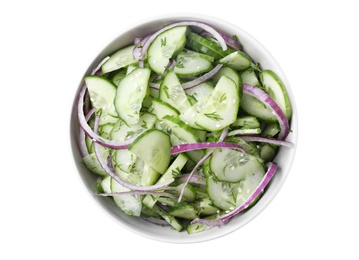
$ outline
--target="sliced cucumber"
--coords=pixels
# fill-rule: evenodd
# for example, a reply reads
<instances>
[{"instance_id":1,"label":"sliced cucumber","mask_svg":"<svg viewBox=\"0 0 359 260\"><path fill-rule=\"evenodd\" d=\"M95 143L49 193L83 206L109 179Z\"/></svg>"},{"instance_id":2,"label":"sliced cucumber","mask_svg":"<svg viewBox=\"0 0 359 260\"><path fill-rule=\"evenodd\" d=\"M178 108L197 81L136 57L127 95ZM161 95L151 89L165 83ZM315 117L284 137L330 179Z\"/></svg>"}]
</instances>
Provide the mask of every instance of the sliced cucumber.
<instances>
[{"instance_id":1,"label":"sliced cucumber","mask_svg":"<svg viewBox=\"0 0 359 260\"><path fill-rule=\"evenodd\" d=\"M169 71L166 75L163 81L160 86L160 91L159 96L161 100L169 104L175 108L181 113L182 113L191 107L191 106L188 100L185 92L182 87L178 77L177 76L174 71Z\"/></svg>"},{"instance_id":2,"label":"sliced cucumber","mask_svg":"<svg viewBox=\"0 0 359 260\"><path fill-rule=\"evenodd\" d=\"M181 205L170 208L168 212L171 215L176 217L180 217L180 218L192 220L198 217L198 211L193 205L189 204L181 204Z\"/></svg>"},{"instance_id":3,"label":"sliced cucumber","mask_svg":"<svg viewBox=\"0 0 359 260\"><path fill-rule=\"evenodd\" d=\"M155 129L150 129L139 136L128 148L128 150L135 154L145 162L157 171L162 174L167 170L171 157L171 144L169 136L163 132L159 130Z\"/></svg>"},{"instance_id":4,"label":"sliced cucumber","mask_svg":"<svg viewBox=\"0 0 359 260\"><path fill-rule=\"evenodd\" d=\"M105 193L109 193L113 192L111 190L111 179L112 179L109 175L105 175L101 182L101 185L102 189Z\"/></svg>"},{"instance_id":5,"label":"sliced cucumber","mask_svg":"<svg viewBox=\"0 0 359 260\"><path fill-rule=\"evenodd\" d=\"M117 113L122 120L128 125L132 125L138 123L140 115L140 110L142 106L142 103L147 93L148 89L148 83L151 72L148 68L137 68L134 70L124 78L121 81L117 89L115 100L115 106Z\"/></svg>"},{"instance_id":6,"label":"sliced cucumber","mask_svg":"<svg viewBox=\"0 0 359 260\"><path fill-rule=\"evenodd\" d=\"M162 176L161 175L159 179L157 182L157 184L163 183L178 175L188 160L187 156L183 154L179 154L175 160L174 160L170 166ZM142 202L145 205L150 208L152 208L155 204L157 202L158 196L148 195L146 195Z\"/></svg>"},{"instance_id":7,"label":"sliced cucumber","mask_svg":"<svg viewBox=\"0 0 359 260\"><path fill-rule=\"evenodd\" d=\"M134 195L114 195L113 198L117 206L123 211L127 214L133 216L140 216L142 207L140 196ZM118 182L111 178L111 182L110 183L111 187L111 191L112 193L119 192L124 192L129 191L129 189L119 184Z\"/></svg>"},{"instance_id":8,"label":"sliced cucumber","mask_svg":"<svg viewBox=\"0 0 359 260\"><path fill-rule=\"evenodd\" d=\"M242 97L240 106L247 114L251 115L268 122L277 122L277 119L273 113L273 110L269 107L266 106L260 101L256 98L252 96L245 93L243 93L243 99Z\"/></svg>"},{"instance_id":9,"label":"sliced cucumber","mask_svg":"<svg viewBox=\"0 0 359 260\"><path fill-rule=\"evenodd\" d=\"M161 120L163 117L167 115L172 116L177 116L180 114L178 110L169 104L159 99L155 98L152 101L152 105L151 112L156 115L157 118Z\"/></svg>"},{"instance_id":10,"label":"sliced cucumber","mask_svg":"<svg viewBox=\"0 0 359 260\"><path fill-rule=\"evenodd\" d=\"M149 65L153 71L160 75L162 75L168 65L170 58L174 56L181 51L184 47L186 40L187 26L179 26L181 27L176 27L165 31L157 36L151 44L148 50L148 61Z\"/></svg>"},{"instance_id":11,"label":"sliced cucumber","mask_svg":"<svg viewBox=\"0 0 359 260\"><path fill-rule=\"evenodd\" d=\"M251 66L251 58L244 52L238 50L238 51L232 53L226 56L219 60L219 63L221 63L226 65L238 71L243 70Z\"/></svg>"},{"instance_id":12,"label":"sliced cucumber","mask_svg":"<svg viewBox=\"0 0 359 260\"><path fill-rule=\"evenodd\" d=\"M169 223L172 227L173 228L179 232L183 229L183 227L179 221L173 216L169 214L158 206L156 205L154 205L153 209L164 219Z\"/></svg>"},{"instance_id":13,"label":"sliced cucumber","mask_svg":"<svg viewBox=\"0 0 359 260\"><path fill-rule=\"evenodd\" d=\"M179 115L179 118L184 122L195 129L204 129L198 125L197 122L198 118L206 105L210 99L211 93L210 94L205 97L204 97L190 108L182 114Z\"/></svg>"},{"instance_id":14,"label":"sliced cucumber","mask_svg":"<svg viewBox=\"0 0 359 260\"><path fill-rule=\"evenodd\" d=\"M261 88L262 88L262 86L259 81L257 76L256 71L254 68L250 67L251 68L248 68L241 73L241 76L243 84L247 84Z\"/></svg>"},{"instance_id":15,"label":"sliced cucumber","mask_svg":"<svg viewBox=\"0 0 359 260\"><path fill-rule=\"evenodd\" d=\"M206 216L215 214L220 211L219 210L218 208L213 206L212 203L212 201L208 198L210 197L205 197L200 200L197 206L199 209L199 214L202 215L206 215Z\"/></svg>"},{"instance_id":16,"label":"sliced cucumber","mask_svg":"<svg viewBox=\"0 0 359 260\"><path fill-rule=\"evenodd\" d=\"M214 227L206 225L199 223L193 223L195 224L189 223L186 228L187 233L189 234L193 234L208 230L213 228ZM215 220L217 217L217 215L212 215L203 219L207 220Z\"/></svg>"},{"instance_id":17,"label":"sliced cucumber","mask_svg":"<svg viewBox=\"0 0 359 260\"><path fill-rule=\"evenodd\" d=\"M135 163L136 163L137 157L135 154L126 149L122 149L120 150L116 150L113 159L115 162L117 167L119 167L122 171L129 172L131 171Z\"/></svg>"},{"instance_id":18,"label":"sliced cucumber","mask_svg":"<svg viewBox=\"0 0 359 260\"><path fill-rule=\"evenodd\" d=\"M226 212L232 211L246 200L258 186L262 179L264 175L264 168L263 171L257 171L250 174L241 182L233 183L217 181L212 178L206 178L207 186L207 192L214 206L218 207Z\"/></svg>"},{"instance_id":19,"label":"sliced cucumber","mask_svg":"<svg viewBox=\"0 0 359 260\"><path fill-rule=\"evenodd\" d=\"M212 81L214 84L218 84L217 83L222 76L224 75L228 77L233 80L236 84L239 91L241 90L242 86L242 81L240 76L237 71L232 68L227 66L223 66L216 74L212 79Z\"/></svg>"},{"instance_id":20,"label":"sliced cucumber","mask_svg":"<svg viewBox=\"0 0 359 260\"><path fill-rule=\"evenodd\" d=\"M238 182L246 179L249 175L254 173L259 172L264 174L264 170L262 165L255 157L248 154L244 154L239 151L231 149L216 149L213 153L210 159L210 170L216 177L219 181L232 182Z\"/></svg>"},{"instance_id":21,"label":"sliced cucumber","mask_svg":"<svg viewBox=\"0 0 359 260\"><path fill-rule=\"evenodd\" d=\"M156 183L160 175L157 171L148 164L145 164L143 170L141 180L141 185L144 186L150 186Z\"/></svg>"},{"instance_id":22,"label":"sliced cucumber","mask_svg":"<svg viewBox=\"0 0 359 260\"><path fill-rule=\"evenodd\" d=\"M209 61L198 54L194 54L191 52L181 52L177 57L176 61L176 65L174 69L174 71L178 77L183 78L188 78L199 75L206 72L210 71L213 67L212 62Z\"/></svg>"},{"instance_id":23,"label":"sliced cucumber","mask_svg":"<svg viewBox=\"0 0 359 260\"><path fill-rule=\"evenodd\" d=\"M263 87L270 97L276 102L288 119L292 118L291 117L292 111L288 95L286 91L285 87L283 83L280 79L273 71L269 70L264 70L259 72L260 79L263 86Z\"/></svg>"},{"instance_id":24,"label":"sliced cucumber","mask_svg":"<svg viewBox=\"0 0 359 260\"><path fill-rule=\"evenodd\" d=\"M106 176L107 174L104 170L99 163L95 154L96 153L90 153L82 159L83 164L92 172L101 176ZM106 161L109 153L105 148L101 146L101 150L100 153L101 157Z\"/></svg>"},{"instance_id":25,"label":"sliced cucumber","mask_svg":"<svg viewBox=\"0 0 359 260\"><path fill-rule=\"evenodd\" d=\"M211 56L216 60L220 59L226 56L227 54L229 54L222 50L221 46L217 43L207 39L193 32L189 32L187 36L187 40L186 45L187 47L201 53Z\"/></svg>"},{"instance_id":26,"label":"sliced cucumber","mask_svg":"<svg viewBox=\"0 0 359 260\"><path fill-rule=\"evenodd\" d=\"M236 83L227 76L223 75L216 85L214 90L211 95L209 100L200 114L197 119L196 124L205 129L209 131L218 131L230 125L236 120L238 112L240 101L238 90Z\"/></svg>"},{"instance_id":27,"label":"sliced cucumber","mask_svg":"<svg viewBox=\"0 0 359 260\"><path fill-rule=\"evenodd\" d=\"M260 127L260 123L257 119L256 117L252 116L245 116L241 117L238 117L236 121L232 124L231 123L231 128L235 128L248 129L258 128Z\"/></svg>"},{"instance_id":28,"label":"sliced cucumber","mask_svg":"<svg viewBox=\"0 0 359 260\"><path fill-rule=\"evenodd\" d=\"M102 73L105 74L112 71L125 67L131 64L138 63L136 62L138 61L133 58L133 52L134 44L129 46L121 49L112 54L108 60L102 65Z\"/></svg>"},{"instance_id":29,"label":"sliced cucumber","mask_svg":"<svg viewBox=\"0 0 359 260\"><path fill-rule=\"evenodd\" d=\"M113 106L116 93L116 86L109 80L105 78L98 76L86 76L85 79L85 83L89 91L91 101L93 105L97 112L101 110L101 117L105 116L111 111L109 110L114 110ZM111 112L114 114L118 114L115 112Z\"/></svg>"}]
</instances>

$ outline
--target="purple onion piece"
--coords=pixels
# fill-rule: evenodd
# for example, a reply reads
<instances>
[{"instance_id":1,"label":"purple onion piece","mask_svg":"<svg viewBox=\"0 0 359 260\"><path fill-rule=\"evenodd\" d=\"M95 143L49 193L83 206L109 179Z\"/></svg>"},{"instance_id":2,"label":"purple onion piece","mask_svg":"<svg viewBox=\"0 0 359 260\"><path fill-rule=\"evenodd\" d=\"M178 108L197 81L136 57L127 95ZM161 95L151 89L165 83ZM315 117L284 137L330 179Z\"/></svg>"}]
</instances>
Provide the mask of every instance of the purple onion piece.
<instances>
[{"instance_id":1,"label":"purple onion piece","mask_svg":"<svg viewBox=\"0 0 359 260\"><path fill-rule=\"evenodd\" d=\"M273 110L274 114L274 115L277 119L281 130L278 136L278 138L282 140L286 138L289 133L289 124L288 120L285 115L281 109L273 99L265 92L257 87L247 84L243 84L243 92L244 92L256 98L267 106L271 108Z\"/></svg>"}]
</instances>

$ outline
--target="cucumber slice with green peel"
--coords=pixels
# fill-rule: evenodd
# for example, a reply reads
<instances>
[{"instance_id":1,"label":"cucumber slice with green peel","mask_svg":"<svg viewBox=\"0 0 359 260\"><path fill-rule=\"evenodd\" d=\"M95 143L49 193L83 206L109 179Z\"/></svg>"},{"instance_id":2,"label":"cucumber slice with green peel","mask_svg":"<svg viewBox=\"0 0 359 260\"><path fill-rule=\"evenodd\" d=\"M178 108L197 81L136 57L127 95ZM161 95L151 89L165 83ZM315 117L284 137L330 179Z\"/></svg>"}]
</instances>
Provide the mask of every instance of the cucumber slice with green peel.
<instances>
[{"instance_id":1,"label":"cucumber slice with green peel","mask_svg":"<svg viewBox=\"0 0 359 260\"><path fill-rule=\"evenodd\" d=\"M128 125L132 125L138 123L140 115L140 110L142 106L142 103L147 93L148 89L148 83L151 72L151 70L147 68L137 68L134 70L124 78L122 79L117 88L116 95L114 103L118 116Z\"/></svg>"},{"instance_id":2,"label":"cucumber slice with green peel","mask_svg":"<svg viewBox=\"0 0 359 260\"><path fill-rule=\"evenodd\" d=\"M132 64L134 65L130 65L127 67L126 74L127 75L131 73L131 72L137 68L138 68L138 65L136 65Z\"/></svg>"},{"instance_id":3,"label":"cucumber slice with green peel","mask_svg":"<svg viewBox=\"0 0 359 260\"><path fill-rule=\"evenodd\" d=\"M119 69L138 62L138 61L133 58L133 50L135 46L134 45L130 45L117 51L111 55L109 59L102 65L101 70L102 68L102 73L105 74L112 71L117 70Z\"/></svg>"},{"instance_id":4,"label":"cucumber slice with green peel","mask_svg":"<svg viewBox=\"0 0 359 260\"><path fill-rule=\"evenodd\" d=\"M111 189L111 179L112 179L109 175L105 175L107 176L104 176L101 182L101 185L103 192L107 193L111 193L112 192Z\"/></svg>"},{"instance_id":5,"label":"cucumber slice with green peel","mask_svg":"<svg viewBox=\"0 0 359 260\"><path fill-rule=\"evenodd\" d=\"M266 125L263 131L262 130L262 134L263 136L272 137L276 136L280 131L281 130L278 123L276 122L272 122L274 123L270 123L266 124Z\"/></svg>"},{"instance_id":6,"label":"cucumber slice with green peel","mask_svg":"<svg viewBox=\"0 0 359 260\"><path fill-rule=\"evenodd\" d=\"M250 67L241 72L242 83L245 84L247 84L258 87L258 88L262 88L262 87L261 83L260 83L256 73L258 72L254 69L255 68Z\"/></svg>"},{"instance_id":7,"label":"cucumber slice with green peel","mask_svg":"<svg viewBox=\"0 0 359 260\"><path fill-rule=\"evenodd\" d=\"M193 223L195 224L190 223L186 226L186 230L189 235L198 233L204 231L214 228L214 227L206 225L199 223ZM209 220L216 220L217 218L217 214L209 216L205 218L202 219Z\"/></svg>"},{"instance_id":8,"label":"cucumber slice with green peel","mask_svg":"<svg viewBox=\"0 0 359 260\"><path fill-rule=\"evenodd\" d=\"M277 151L277 147L274 146L270 144L266 143L265 143L260 146L260 157L266 162L272 161L276 155Z\"/></svg>"},{"instance_id":9,"label":"cucumber slice with green peel","mask_svg":"<svg viewBox=\"0 0 359 260\"><path fill-rule=\"evenodd\" d=\"M107 174L104 170L99 163L95 154L96 153L91 153L81 159L83 163L86 167L87 168L94 173L101 176L106 176ZM101 150L101 155L104 159L108 160L107 159L109 152L104 148L102 149Z\"/></svg>"},{"instance_id":10,"label":"cucumber slice with green peel","mask_svg":"<svg viewBox=\"0 0 359 260\"><path fill-rule=\"evenodd\" d=\"M199 215L203 215L207 216L215 214L219 212L219 210L218 208L213 206L212 203L212 201L208 198L210 197L205 197L207 198L203 198L198 202L197 207L199 210Z\"/></svg>"},{"instance_id":11,"label":"cucumber slice with green peel","mask_svg":"<svg viewBox=\"0 0 359 260\"><path fill-rule=\"evenodd\" d=\"M214 206L215 206L223 210L227 213L233 210L244 202L252 193L258 186L262 180L264 175L264 170L262 171L257 171L247 176L243 181L235 183L224 182L218 181L213 178L206 178L207 186L207 192Z\"/></svg>"},{"instance_id":12,"label":"cucumber slice with green peel","mask_svg":"<svg viewBox=\"0 0 359 260\"><path fill-rule=\"evenodd\" d=\"M97 76L86 76L84 80L90 95L90 99L94 108L96 109L96 112L101 112L101 117L107 116L110 111L114 109L113 107L114 101L116 94L116 86L109 80L103 77ZM113 113L118 114L115 112L111 112Z\"/></svg>"},{"instance_id":13,"label":"cucumber slice with green peel","mask_svg":"<svg viewBox=\"0 0 359 260\"><path fill-rule=\"evenodd\" d=\"M249 129L258 128L260 127L260 123L256 117L252 116L245 116L241 117L238 117L236 121L230 125L232 129L234 128Z\"/></svg>"},{"instance_id":14,"label":"cucumber slice with green peel","mask_svg":"<svg viewBox=\"0 0 359 260\"><path fill-rule=\"evenodd\" d=\"M115 202L116 205L124 212L128 215L135 216L140 216L142 207L140 196L134 195L114 195L113 198ZM111 178L110 184L111 186L111 191L112 193L119 192L125 192L130 191L129 189L119 184L118 182Z\"/></svg>"},{"instance_id":15,"label":"cucumber slice with green peel","mask_svg":"<svg viewBox=\"0 0 359 260\"><path fill-rule=\"evenodd\" d=\"M206 59L201 57L200 55L194 54L190 52L182 52L177 56L176 61L176 65L174 69L174 71L178 77L183 78L188 78L196 76L209 71L214 68L212 63Z\"/></svg>"},{"instance_id":16,"label":"cucumber slice with green peel","mask_svg":"<svg viewBox=\"0 0 359 260\"><path fill-rule=\"evenodd\" d=\"M161 119L167 115L172 116L177 116L180 114L178 110L169 104L157 98L154 98L152 101L151 113L155 114L157 118L161 120Z\"/></svg>"},{"instance_id":17,"label":"cucumber slice with green peel","mask_svg":"<svg viewBox=\"0 0 359 260\"><path fill-rule=\"evenodd\" d=\"M245 93L243 93L240 106L248 115L254 116L258 118L267 122L276 122L278 121L271 108L269 107L268 107L256 98L252 96Z\"/></svg>"},{"instance_id":18,"label":"cucumber slice with green peel","mask_svg":"<svg viewBox=\"0 0 359 260\"><path fill-rule=\"evenodd\" d=\"M183 51L188 53L194 56L198 56L209 61L213 63L214 62L214 58L211 56L201 53L187 49L184 49Z\"/></svg>"},{"instance_id":19,"label":"cucumber slice with green peel","mask_svg":"<svg viewBox=\"0 0 359 260\"><path fill-rule=\"evenodd\" d=\"M184 166L187 162L188 161L188 157L184 154L179 154L176 158L171 164L166 171L159 179L156 184L160 184L165 182L169 180L174 177L178 176ZM158 197L159 196L147 195L146 195L142 202L145 205L150 208L152 208L157 201Z\"/></svg>"},{"instance_id":20,"label":"cucumber slice with green peel","mask_svg":"<svg viewBox=\"0 0 359 260\"><path fill-rule=\"evenodd\" d=\"M226 56L219 60L219 63L226 65L238 71L246 69L250 67L252 63L251 58L244 52L238 50Z\"/></svg>"},{"instance_id":21,"label":"cucumber slice with green peel","mask_svg":"<svg viewBox=\"0 0 359 260\"><path fill-rule=\"evenodd\" d=\"M122 150L117 150L115 151L113 159L117 167L119 167L121 170L129 173L132 169L137 160L137 156L128 150L126 149L120 149Z\"/></svg>"},{"instance_id":22,"label":"cucumber slice with green peel","mask_svg":"<svg viewBox=\"0 0 359 260\"><path fill-rule=\"evenodd\" d=\"M112 74L110 78L111 80L115 85L117 87L122 79L126 76L126 70L124 69L122 69L118 71L114 71L113 76Z\"/></svg>"},{"instance_id":23,"label":"cucumber slice with green peel","mask_svg":"<svg viewBox=\"0 0 359 260\"><path fill-rule=\"evenodd\" d=\"M176 199L167 197L159 197L158 200L158 202L165 206L172 207L179 205L179 203Z\"/></svg>"},{"instance_id":24,"label":"cucumber slice with green peel","mask_svg":"<svg viewBox=\"0 0 359 260\"><path fill-rule=\"evenodd\" d=\"M116 165L114 167L115 171L118 176L125 181L134 185L140 185L141 178L141 174L143 170L143 165L140 164L137 166L136 163L133 168L138 167L136 169L132 169L130 172L126 172L122 170ZM138 169L139 167L138 166L141 166L140 167L142 169Z\"/></svg>"},{"instance_id":25,"label":"cucumber slice with green peel","mask_svg":"<svg viewBox=\"0 0 359 260\"><path fill-rule=\"evenodd\" d=\"M242 84L242 80L238 72L232 68L227 66L223 66L214 76L211 80L212 81L214 85L218 83L219 79L224 75L228 77L234 81L236 83L237 87L241 95Z\"/></svg>"},{"instance_id":26,"label":"cucumber slice with green peel","mask_svg":"<svg viewBox=\"0 0 359 260\"><path fill-rule=\"evenodd\" d=\"M145 132L135 139L135 140L128 148L128 150L135 154L145 162L161 174L165 173L167 169L170 162L171 156L171 144L169 136L163 132L159 130L155 129L150 129Z\"/></svg>"},{"instance_id":27,"label":"cucumber slice with green peel","mask_svg":"<svg viewBox=\"0 0 359 260\"><path fill-rule=\"evenodd\" d=\"M148 164L145 164L143 170L141 178L141 186L150 186L155 184L160 176L161 176L160 173L159 173Z\"/></svg>"},{"instance_id":28,"label":"cucumber slice with green peel","mask_svg":"<svg viewBox=\"0 0 359 260\"><path fill-rule=\"evenodd\" d=\"M187 36L187 38L186 47L187 47L201 53L211 56L216 60L220 59L228 55L228 52L224 51L223 50L221 46L217 43L213 41L207 39L193 32L189 32Z\"/></svg>"},{"instance_id":29,"label":"cucumber slice with green peel","mask_svg":"<svg viewBox=\"0 0 359 260\"><path fill-rule=\"evenodd\" d=\"M269 70L264 70L259 72L259 77L264 89L268 94L277 104L281 109L288 119L290 119L292 114L291 104L290 103L289 98L284 85L282 81L280 79L273 71Z\"/></svg>"},{"instance_id":30,"label":"cucumber slice with green peel","mask_svg":"<svg viewBox=\"0 0 359 260\"><path fill-rule=\"evenodd\" d=\"M179 79L174 71L169 71L166 75L160 86L159 98L163 101L169 104L175 108L181 113L185 111L191 107L186 94L182 87L180 82Z\"/></svg>"},{"instance_id":31,"label":"cucumber slice with green peel","mask_svg":"<svg viewBox=\"0 0 359 260\"><path fill-rule=\"evenodd\" d=\"M208 96L204 97L190 108L182 114L179 115L179 118L184 122L190 126L195 129L204 129L198 125L197 122L198 118L206 105L210 99L210 93Z\"/></svg>"},{"instance_id":32,"label":"cucumber slice with green peel","mask_svg":"<svg viewBox=\"0 0 359 260\"><path fill-rule=\"evenodd\" d=\"M198 217L198 211L193 205L189 204L181 204L181 205L170 208L168 212L170 215L181 218L186 219L192 220Z\"/></svg>"},{"instance_id":33,"label":"cucumber slice with green peel","mask_svg":"<svg viewBox=\"0 0 359 260\"><path fill-rule=\"evenodd\" d=\"M187 184L184 191L182 201L187 202L193 202L196 198L196 193L194 187L189 184ZM186 184L182 183L175 187L175 189L179 196L182 190L185 185Z\"/></svg>"},{"instance_id":34,"label":"cucumber slice with green peel","mask_svg":"<svg viewBox=\"0 0 359 260\"><path fill-rule=\"evenodd\" d=\"M176 218L165 211L158 206L156 205L154 205L153 208L161 217L169 223L172 227L173 228L179 232L182 231L183 227L179 221Z\"/></svg>"},{"instance_id":35,"label":"cucumber slice with green peel","mask_svg":"<svg viewBox=\"0 0 359 260\"><path fill-rule=\"evenodd\" d=\"M259 128L250 128L248 129L236 129L229 132L228 135L229 136L243 135L247 135L260 134L261 133L261 129Z\"/></svg>"},{"instance_id":36,"label":"cucumber slice with green peel","mask_svg":"<svg viewBox=\"0 0 359 260\"><path fill-rule=\"evenodd\" d=\"M240 99L237 86L235 82L228 77L223 75L220 79L216 85L214 90L211 95L209 100L201 112L196 121L196 124L206 130L211 131L219 131L233 123L236 120L240 103Z\"/></svg>"},{"instance_id":37,"label":"cucumber slice with green peel","mask_svg":"<svg viewBox=\"0 0 359 260\"><path fill-rule=\"evenodd\" d=\"M264 170L263 166L255 157L248 154L244 154L239 151L231 149L216 149L213 153L210 159L210 169L211 171L219 181L230 182L232 183L241 181L247 178L251 174L259 172L264 174Z\"/></svg>"},{"instance_id":38,"label":"cucumber slice with green peel","mask_svg":"<svg viewBox=\"0 0 359 260\"><path fill-rule=\"evenodd\" d=\"M178 26L180 27L175 27L165 31L157 36L151 44L148 50L147 54L148 58L148 62L151 69L159 75L163 74L167 67L170 59L178 53L184 48L186 42L187 26Z\"/></svg>"}]
</instances>

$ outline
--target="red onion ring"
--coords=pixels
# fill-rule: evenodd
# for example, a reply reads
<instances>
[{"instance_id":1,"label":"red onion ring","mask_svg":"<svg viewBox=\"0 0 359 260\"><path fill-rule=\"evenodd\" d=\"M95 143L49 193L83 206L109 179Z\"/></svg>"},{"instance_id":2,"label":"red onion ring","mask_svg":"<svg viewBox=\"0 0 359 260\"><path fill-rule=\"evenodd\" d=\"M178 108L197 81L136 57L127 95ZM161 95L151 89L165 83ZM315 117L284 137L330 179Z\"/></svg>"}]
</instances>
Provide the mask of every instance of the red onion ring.
<instances>
[{"instance_id":1,"label":"red onion ring","mask_svg":"<svg viewBox=\"0 0 359 260\"><path fill-rule=\"evenodd\" d=\"M80 127L79 136L79 148L82 158L87 156L89 153L86 145L86 141L85 139L86 135L83 129L81 128ZM86 120L87 122L95 112L95 108L92 108L87 114L85 118Z\"/></svg>"},{"instance_id":2,"label":"red onion ring","mask_svg":"<svg viewBox=\"0 0 359 260\"><path fill-rule=\"evenodd\" d=\"M294 146L294 144L290 142L267 137L263 136L255 135L240 135L240 138L246 141L263 142L272 144L277 145L285 146L289 148L293 148Z\"/></svg>"},{"instance_id":3,"label":"red onion ring","mask_svg":"<svg viewBox=\"0 0 359 260\"><path fill-rule=\"evenodd\" d=\"M268 106L273 110L274 114L278 121L281 130L278 136L279 139L285 139L289 133L289 124L288 120L285 115L281 109L271 97L265 92L257 87L247 84L243 84L243 92L244 92L256 98L266 105L267 106Z\"/></svg>"}]
</instances>

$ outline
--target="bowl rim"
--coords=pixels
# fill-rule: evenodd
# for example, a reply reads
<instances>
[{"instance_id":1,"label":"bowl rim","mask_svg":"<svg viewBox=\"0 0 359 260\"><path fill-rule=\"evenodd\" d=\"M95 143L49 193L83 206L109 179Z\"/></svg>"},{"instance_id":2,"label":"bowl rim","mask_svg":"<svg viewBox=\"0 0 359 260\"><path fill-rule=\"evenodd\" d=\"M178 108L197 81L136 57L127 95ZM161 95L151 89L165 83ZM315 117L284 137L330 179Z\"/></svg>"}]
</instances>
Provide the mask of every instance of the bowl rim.
<instances>
[{"instance_id":1,"label":"bowl rim","mask_svg":"<svg viewBox=\"0 0 359 260\"><path fill-rule=\"evenodd\" d=\"M82 77L76 91L70 118L70 139L72 150L72 155L76 169L88 193L100 208L114 221L127 230L147 238L158 241L170 243L192 243L203 242L219 238L229 234L239 229L247 224L254 219L268 206L278 193L284 184L288 176L294 160L298 141L298 123L297 110L293 91L286 76L277 61L265 47L255 38L239 27L229 22L217 17L194 13L167 13L140 20L127 26L122 28L115 38L102 49L93 60ZM79 127L77 120L76 105L78 94L83 83L84 76L89 74L92 69L97 66L102 59L106 57L105 54L110 54L116 43L124 36L154 24L161 24L165 25L172 21L179 20L195 20L205 22L216 28L220 28L229 31L238 33L242 36L240 40L247 52L252 52L258 49L270 64L264 67L268 66L276 72L284 83L291 103L293 113L290 124L292 130L287 139L295 145L285 157L286 161L283 169L274 176L266 191L256 205L242 215L238 218L232 220L223 227L213 229L196 234L188 235L186 231L178 232L171 229L172 234L166 236L161 227L156 227L156 232L145 231L147 223L141 223L137 220L133 221L129 219L134 217L124 216L124 214L112 206L102 198L96 196L93 189L95 187L90 187L90 182L95 181L95 176L92 177L86 176L88 171L79 161L79 150L77 144L77 134ZM243 40L252 42L250 46L243 43ZM124 47L126 43L117 48ZM186 236L180 234L184 232Z\"/></svg>"}]
</instances>

